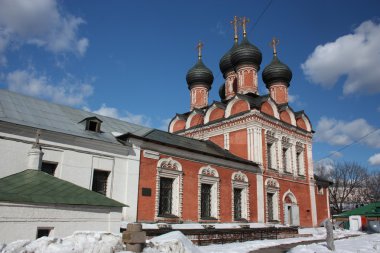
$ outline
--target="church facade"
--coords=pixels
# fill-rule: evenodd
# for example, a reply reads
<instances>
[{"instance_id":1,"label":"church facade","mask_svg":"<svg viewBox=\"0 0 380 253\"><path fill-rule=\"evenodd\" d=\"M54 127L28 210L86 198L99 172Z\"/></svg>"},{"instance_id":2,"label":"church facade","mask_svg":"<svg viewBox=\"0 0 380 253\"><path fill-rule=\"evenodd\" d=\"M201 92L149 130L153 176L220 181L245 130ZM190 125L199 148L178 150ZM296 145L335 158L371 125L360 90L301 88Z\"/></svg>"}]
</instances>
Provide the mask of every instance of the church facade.
<instances>
[{"instance_id":1,"label":"church facade","mask_svg":"<svg viewBox=\"0 0 380 253\"><path fill-rule=\"evenodd\" d=\"M269 94L261 95L258 90L258 75L262 58L262 54L258 48L249 42L246 32L246 18L242 19L243 38L239 44L237 33L237 21L236 16L233 22L235 29L234 45L221 59L219 65L225 81L219 90L221 100L208 104L208 92L211 88L213 80L213 73L203 64L200 44L199 49L198 61L188 72L186 78L190 92L190 111L175 116L170 123L169 132L201 140L208 140L237 156L256 163L260 169L259 172L248 172L249 184L256 185L247 194L251 208L257 208L257 216L250 217L253 222L274 222L284 224L307 226L316 226L329 216L328 191L327 185L315 179L313 170L312 147L313 132L311 123L304 111L294 111L289 103L288 90L292 76L290 68L279 60L276 49L277 40L273 39L273 59L269 65L265 67L262 73L262 77ZM233 199L241 198L243 202L239 188L231 187L230 195ZM220 201L230 201L224 198ZM233 210L233 200L230 207Z\"/></svg>"}]
</instances>

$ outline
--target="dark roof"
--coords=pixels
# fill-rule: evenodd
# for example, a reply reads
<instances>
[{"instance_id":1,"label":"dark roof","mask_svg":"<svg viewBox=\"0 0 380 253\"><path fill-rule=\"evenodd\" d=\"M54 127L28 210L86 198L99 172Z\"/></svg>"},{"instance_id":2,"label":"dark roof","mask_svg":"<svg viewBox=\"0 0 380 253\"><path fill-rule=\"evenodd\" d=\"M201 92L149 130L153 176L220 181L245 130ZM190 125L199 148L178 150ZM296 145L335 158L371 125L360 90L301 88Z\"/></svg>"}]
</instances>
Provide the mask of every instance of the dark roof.
<instances>
[{"instance_id":1,"label":"dark roof","mask_svg":"<svg viewBox=\"0 0 380 253\"><path fill-rule=\"evenodd\" d=\"M126 205L106 197L103 195L89 190L64 180L55 177L41 171L29 169L0 179L0 201L5 202L31 203L42 204L56 204L79 205L114 207L125 207Z\"/></svg>"},{"instance_id":2,"label":"dark roof","mask_svg":"<svg viewBox=\"0 0 380 253\"><path fill-rule=\"evenodd\" d=\"M121 145L115 138L112 132L123 134L123 133L130 132L140 136L152 129L124 121L69 107L52 103L31 97L0 89L0 121L46 130L92 139L113 143ZM83 120L94 117L102 121L101 129L101 133L89 131L85 130Z\"/></svg>"},{"instance_id":3,"label":"dark roof","mask_svg":"<svg viewBox=\"0 0 380 253\"><path fill-rule=\"evenodd\" d=\"M262 73L262 77L264 82L265 83L267 88L268 88L273 84L277 82L282 82L286 83L287 87L289 87L289 84L292 78L292 72L288 66L280 61L276 55L275 54L270 64L265 67Z\"/></svg>"},{"instance_id":4,"label":"dark roof","mask_svg":"<svg viewBox=\"0 0 380 253\"><path fill-rule=\"evenodd\" d=\"M190 90L193 85L198 84L206 85L208 89L211 89L211 86L214 79L214 77L210 69L205 66L201 59L199 59L197 63L188 71L186 76L186 80L188 84L188 87Z\"/></svg>"},{"instance_id":5,"label":"dark roof","mask_svg":"<svg viewBox=\"0 0 380 253\"><path fill-rule=\"evenodd\" d=\"M317 184L322 184L328 186L328 185L332 185L334 183L328 179L321 177L315 174L314 173L314 178L317 182Z\"/></svg>"},{"instance_id":6,"label":"dark roof","mask_svg":"<svg viewBox=\"0 0 380 253\"><path fill-rule=\"evenodd\" d=\"M260 65L262 61L262 54L260 50L254 45L250 43L246 36L244 37L240 44L236 47L233 47L233 49L231 52L231 61L234 67L235 68L243 64L252 64L257 66L257 70L261 69L260 68Z\"/></svg>"},{"instance_id":7,"label":"dark roof","mask_svg":"<svg viewBox=\"0 0 380 253\"><path fill-rule=\"evenodd\" d=\"M348 217L353 215L357 215L369 217L380 217L380 202L376 202L352 210L344 212L340 214L334 215L334 217Z\"/></svg>"},{"instance_id":8,"label":"dark roof","mask_svg":"<svg viewBox=\"0 0 380 253\"><path fill-rule=\"evenodd\" d=\"M231 61L231 53L234 49L234 48L238 46L237 40L230 49L224 54L220 60L219 64L220 70L222 73L225 78L225 76L226 74L231 71L234 71L234 68Z\"/></svg>"},{"instance_id":9,"label":"dark roof","mask_svg":"<svg viewBox=\"0 0 380 253\"><path fill-rule=\"evenodd\" d=\"M148 133L143 136L136 136L132 134L128 133L118 138L124 140L129 137L133 137L142 138L150 141L164 144L182 149L188 150L193 152L200 153L234 161L247 164L254 166L257 166L257 164L253 162L239 157L234 155L228 151L219 147L219 146L210 141L206 141L198 140L187 137L169 133L159 130L154 129Z\"/></svg>"}]
</instances>

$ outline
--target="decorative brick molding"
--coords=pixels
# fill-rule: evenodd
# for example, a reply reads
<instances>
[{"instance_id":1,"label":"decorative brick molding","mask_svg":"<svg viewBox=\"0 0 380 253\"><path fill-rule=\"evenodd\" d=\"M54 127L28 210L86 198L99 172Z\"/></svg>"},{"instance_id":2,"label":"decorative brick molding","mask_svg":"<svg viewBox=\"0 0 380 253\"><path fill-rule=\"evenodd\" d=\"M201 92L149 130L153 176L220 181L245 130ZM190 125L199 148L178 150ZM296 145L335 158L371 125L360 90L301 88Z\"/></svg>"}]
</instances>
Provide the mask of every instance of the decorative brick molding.
<instances>
[{"instance_id":1,"label":"decorative brick molding","mask_svg":"<svg viewBox=\"0 0 380 253\"><path fill-rule=\"evenodd\" d=\"M236 172L234 172L231 177L232 183L232 188L231 192L232 196L231 201L232 199L232 206L231 204L232 210L232 218L233 220L235 216L234 211L234 188L242 189L241 198L242 198L241 202L242 212L242 218L248 221L250 220L250 211L249 190L249 185L248 178L245 174L240 171Z\"/></svg>"}]
</instances>

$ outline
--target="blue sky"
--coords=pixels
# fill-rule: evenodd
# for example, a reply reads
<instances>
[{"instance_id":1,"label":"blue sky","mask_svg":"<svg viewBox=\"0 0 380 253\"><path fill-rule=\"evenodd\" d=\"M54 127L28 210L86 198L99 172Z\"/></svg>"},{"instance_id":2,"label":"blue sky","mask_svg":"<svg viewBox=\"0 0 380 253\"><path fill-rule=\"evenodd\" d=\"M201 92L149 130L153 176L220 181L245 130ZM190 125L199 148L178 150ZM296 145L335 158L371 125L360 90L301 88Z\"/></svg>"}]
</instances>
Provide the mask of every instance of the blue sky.
<instances>
[{"instance_id":1,"label":"blue sky","mask_svg":"<svg viewBox=\"0 0 380 253\"><path fill-rule=\"evenodd\" d=\"M178 112L188 112L190 102L185 76L187 71L196 61L197 53L195 48L199 39L204 43L203 58L206 65L213 71L215 78L209 100L219 100L218 88L224 82L218 66L221 56L233 45L233 32L230 23L234 15L249 17L248 37L263 53L262 70L272 59L272 50L268 45L273 36L279 38L278 57L293 70L293 77L289 91L291 98L291 106L296 110L305 110L312 122L316 132L313 156L316 161L327 158L335 160L356 161L373 169L380 169L380 131L374 131L380 127L380 1L282 1L278 0L242 1L109 1L92 0L72 1L40 0L0 0L0 87L51 101L158 128L166 128L168 121ZM259 71L259 89L261 94L267 94Z\"/></svg>"}]
</instances>

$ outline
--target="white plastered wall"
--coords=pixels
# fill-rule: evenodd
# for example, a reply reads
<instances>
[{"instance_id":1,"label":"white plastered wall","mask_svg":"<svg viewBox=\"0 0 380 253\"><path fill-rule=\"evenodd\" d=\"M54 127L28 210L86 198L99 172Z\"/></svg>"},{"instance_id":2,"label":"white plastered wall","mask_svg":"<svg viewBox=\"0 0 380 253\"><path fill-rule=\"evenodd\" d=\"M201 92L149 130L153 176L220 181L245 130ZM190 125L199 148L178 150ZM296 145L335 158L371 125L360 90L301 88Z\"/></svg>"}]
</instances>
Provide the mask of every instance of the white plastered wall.
<instances>
[{"instance_id":1,"label":"white plastered wall","mask_svg":"<svg viewBox=\"0 0 380 253\"><path fill-rule=\"evenodd\" d=\"M16 240L25 239L31 240L36 239L37 228L52 228L51 236L63 238L70 235L77 231L84 231L88 230L101 231L105 231L115 233L120 233L121 207L106 207L102 208L91 206L55 205L36 205L17 203L10 203L0 202L0 243L8 243Z\"/></svg>"}]
</instances>

